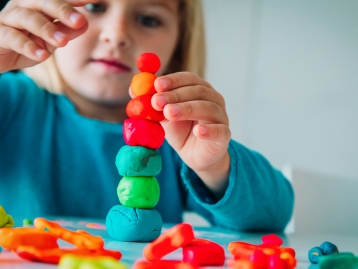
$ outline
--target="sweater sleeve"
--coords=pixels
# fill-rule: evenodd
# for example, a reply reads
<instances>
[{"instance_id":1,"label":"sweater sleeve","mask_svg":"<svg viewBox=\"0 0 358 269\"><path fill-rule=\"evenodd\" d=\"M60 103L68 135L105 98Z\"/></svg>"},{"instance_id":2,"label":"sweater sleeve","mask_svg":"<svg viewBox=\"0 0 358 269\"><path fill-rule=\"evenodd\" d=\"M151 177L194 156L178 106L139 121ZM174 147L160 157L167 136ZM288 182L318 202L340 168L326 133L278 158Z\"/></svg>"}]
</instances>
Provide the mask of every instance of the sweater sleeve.
<instances>
[{"instance_id":1,"label":"sweater sleeve","mask_svg":"<svg viewBox=\"0 0 358 269\"><path fill-rule=\"evenodd\" d=\"M247 148L232 139L229 144L230 163L229 185L223 197L218 202L197 176L189 167L184 164L181 171L181 175L189 192L187 206L191 209L204 216L214 225L238 231L283 231L291 217L293 209L294 195L292 187L289 181L283 176L281 172L273 168L269 162L260 154Z\"/></svg>"},{"instance_id":2,"label":"sweater sleeve","mask_svg":"<svg viewBox=\"0 0 358 269\"><path fill-rule=\"evenodd\" d=\"M23 103L26 102L25 94L29 92L29 89L31 84L29 79L24 74L20 73L4 73L0 75L0 134L10 124L12 120L20 110L23 110Z\"/></svg>"}]
</instances>

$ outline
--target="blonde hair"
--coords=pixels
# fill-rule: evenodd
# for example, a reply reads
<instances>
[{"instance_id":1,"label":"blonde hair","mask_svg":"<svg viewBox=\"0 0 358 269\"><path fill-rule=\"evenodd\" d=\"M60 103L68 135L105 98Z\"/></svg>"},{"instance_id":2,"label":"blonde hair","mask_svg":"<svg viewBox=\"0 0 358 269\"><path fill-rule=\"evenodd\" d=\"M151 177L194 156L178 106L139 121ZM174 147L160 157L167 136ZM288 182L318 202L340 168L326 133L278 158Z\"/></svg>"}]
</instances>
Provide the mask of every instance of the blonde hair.
<instances>
[{"instance_id":1,"label":"blonde hair","mask_svg":"<svg viewBox=\"0 0 358 269\"><path fill-rule=\"evenodd\" d=\"M179 0L179 15L180 19L179 26L179 40L169 65L167 73L171 73L183 71L187 71L192 72L204 78L205 74L206 54L203 11L201 0ZM22 69L28 75L41 87L53 93L63 93L64 83L60 75L53 55L51 55L47 60L32 67Z\"/></svg>"}]
</instances>

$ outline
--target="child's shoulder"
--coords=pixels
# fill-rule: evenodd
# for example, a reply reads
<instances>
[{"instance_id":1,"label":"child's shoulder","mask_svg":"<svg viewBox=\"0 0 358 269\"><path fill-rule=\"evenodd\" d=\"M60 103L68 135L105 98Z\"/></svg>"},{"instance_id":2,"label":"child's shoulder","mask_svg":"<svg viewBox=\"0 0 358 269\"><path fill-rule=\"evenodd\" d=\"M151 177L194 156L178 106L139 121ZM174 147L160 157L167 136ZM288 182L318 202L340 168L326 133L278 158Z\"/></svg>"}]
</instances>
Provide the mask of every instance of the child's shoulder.
<instances>
[{"instance_id":1,"label":"child's shoulder","mask_svg":"<svg viewBox=\"0 0 358 269\"><path fill-rule=\"evenodd\" d=\"M46 91L44 91L29 77L25 73L21 72L9 72L0 74L0 98L0 102L7 102L14 103L27 100L25 99L30 99L34 101L38 98L42 98Z\"/></svg>"}]
</instances>

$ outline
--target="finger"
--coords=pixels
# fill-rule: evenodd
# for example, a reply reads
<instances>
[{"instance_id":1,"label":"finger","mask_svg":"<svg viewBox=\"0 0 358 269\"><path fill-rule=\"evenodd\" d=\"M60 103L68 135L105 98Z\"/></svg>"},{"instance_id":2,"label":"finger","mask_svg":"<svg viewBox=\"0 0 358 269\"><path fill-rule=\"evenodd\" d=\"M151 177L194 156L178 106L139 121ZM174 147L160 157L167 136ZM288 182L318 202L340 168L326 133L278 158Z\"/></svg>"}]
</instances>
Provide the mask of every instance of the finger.
<instances>
[{"instance_id":1,"label":"finger","mask_svg":"<svg viewBox=\"0 0 358 269\"><path fill-rule=\"evenodd\" d=\"M77 1L71 0L73 1L53 0L45 0L41 1L35 0L22 0L19 5L22 7L30 9L34 9L54 19L57 19L65 25L71 28L75 29L79 29L85 24L86 20L85 16L78 12L73 6L82 6L91 3L98 2L96 1L89 0Z\"/></svg>"},{"instance_id":2,"label":"finger","mask_svg":"<svg viewBox=\"0 0 358 269\"><path fill-rule=\"evenodd\" d=\"M136 97L136 96L133 92L130 86L129 88L129 94L132 99Z\"/></svg>"},{"instance_id":3,"label":"finger","mask_svg":"<svg viewBox=\"0 0 358 269\"><path fill-rule=\"evenodd\" d=\"M43 61L49 56L49 53L43 48L38 45L26 35L20 31L10 27L2 26L0 29L0 34L3 38L0 39L0 47L6 49L14 51L27 57L33 60L38 62Z\"/></svg>"},{"instance_id":4,"label":"finger","mask_svg":"<svg viewBox=\"0 0 358 269\"><path fill-rule=\"evenodd\" d=\"M212 102L204 101L191 101L187 102L174 104L170 104L165 107L163 111L165 118L172 121L180 121L184 120L201 121L205 123L224 123L228 124L227 116L224 112L222 108L218 105Z\"/></svg>"},{"instance_id":5,"label":"finger","mask_svg":"<svg viewBox=\"0 0 358 269\"><path fill-rule=\"evenodd\" d=\"M175 73L160 77L157 78L154 83L155 89L159 92L164 92L169 90L186 86L201 85L208 86L206 87L211 87L211 85L206 81L202 79L197 75L193 73L187 72L179 72Z\"/></svg>"},{"instance_id":6,"label":"finger","mask_svg":"<svg viewBox=\"0 0 358 269\"><path fill-rule=\"evenodd\" d=\"M67 35L61 31L59 29L55 24L39 12L31 10L26 8L22 8L18 7L9 12L5 13L2 18L2 22L4 25L28 32L43 39L44 41L57 47L62 47L66 45L69 40Z\"/></svg>"},{"instance_id":7,"label":"finger","mask_svg":"<svg viewBox=\"0 0 358 269\"><path fill-rule=\"evenodd\" d=\"M228 126L224 124L198 124L194 126L193 130L193 134L200 139L209 140L217 143L217 145L227 145L227 144L231 138L231 132Z\"/></svg>"},{"instance_id":8,"label":"finger","mask_svg":"<svg viewBox=\"0 0 358 269\"><path fill-rule=\"evenodd\" d=\"M181 103L184 102L198 100L203 100L215 103L224 108L225 107L225 103L224 99L221 94L212 88L202 85L195 85L193 86L186 86L169 91L161 93L157 93L153 96L152 101L152 105L154 109L159 110L163 110L166 105L169 104Z\"/></svg>"},{"instance_id":9,"label":"finger","mask_svg":"<svg viewBox=\"0 0 358 269\"><path fill-rule=\"evenodd\" d=\"M73 29L69 28L65 25L60 22L57 22L55 23L58 28L60 32L65 33L68 38L68 40L71 40L81 35L87 30L88 26L88 22L86 21L84 25L81 28L77 29Z\"/></svg>"}]
</instances>

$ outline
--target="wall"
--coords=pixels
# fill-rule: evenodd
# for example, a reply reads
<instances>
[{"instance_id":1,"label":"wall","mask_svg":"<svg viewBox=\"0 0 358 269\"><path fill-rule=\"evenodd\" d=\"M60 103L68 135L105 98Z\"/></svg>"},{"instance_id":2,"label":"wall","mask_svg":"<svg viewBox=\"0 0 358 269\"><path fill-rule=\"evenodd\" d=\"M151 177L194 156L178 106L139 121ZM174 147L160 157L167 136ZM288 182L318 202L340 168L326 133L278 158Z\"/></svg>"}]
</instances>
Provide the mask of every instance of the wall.
<instances>
[{"instance_id":1,"label":"wall","mask_svg":"<svg viewBox=\"0 0 358 269\"><path fill-rule=\"evenodd\" d=\"M358 104L358 0L315 0L286 1L270 0L203 0L207 29L208 61L207 80L226 97L233 138L262 153L278 168L289 162L298 167L323 173L358 178Z\"/></svg>"}]
</instances>

